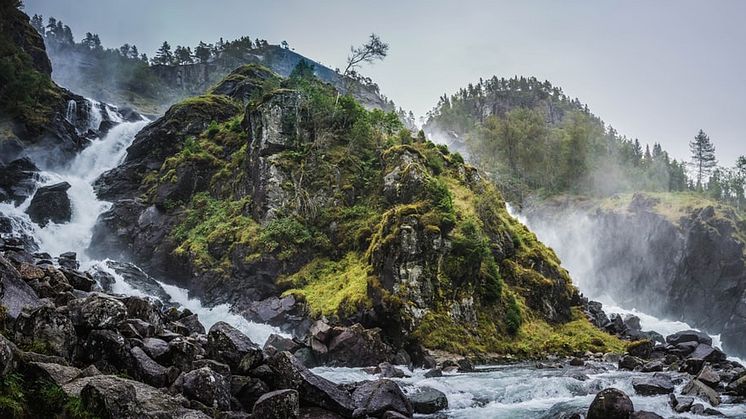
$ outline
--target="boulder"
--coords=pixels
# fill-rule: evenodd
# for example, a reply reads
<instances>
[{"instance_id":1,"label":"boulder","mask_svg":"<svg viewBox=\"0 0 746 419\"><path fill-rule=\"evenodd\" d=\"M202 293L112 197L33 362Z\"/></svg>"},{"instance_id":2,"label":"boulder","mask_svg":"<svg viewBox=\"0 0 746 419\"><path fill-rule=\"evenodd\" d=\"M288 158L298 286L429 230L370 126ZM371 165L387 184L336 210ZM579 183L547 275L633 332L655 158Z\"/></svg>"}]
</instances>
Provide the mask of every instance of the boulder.
<instances>
[{"instance_id":1,"label":"boulder","mask_svg":"<svg viewBox=\"0 0 746 419\"><path fill-rule=\"evenodd\" d=\"M50 354L70 359L77 341L77 336L74 326L67 316L52 307L44 306L28 312L24 310L16 320L14 331L14 341L19 345L34 348L41 348Z\"/></svg>"},{"instance_id":2,"label":"boulder","mask_svg":"<svg viewBox=\"0 0 746 419\"><path fill-rule=\"evenodd\" d=\"M717 388L721 380L719 373L713 369L710 365L705 365L699 373L696 378L700 381L712 388Z\"/></svg>"},{"instance_id":3,"label":"boulder","mask_svg":"<svg viewBox=\"0 0 746 419\"><path fill-rule=\"evenodd\" d=\"M208 356L230 366L232 370L237 370L243 359L248 353L253 357L262 357L261 348L255 344L244 334L237 329L224 322L216 322L210 329L207 338L207 344L206 348Z\"/></svg>"},{"instance_id":4,"label":"boulder","mask_svg":"<svg viewBox=\"0 0 746 419\"><path fill-rule=\"evenodd\" d=\"M694 398L686 396L676 396L673 394L669 394L669 403L670 405L676 413L681 413L688 412L694 402Z\"/></svg>"},{"instance_id":5,"label":"boulder","mask_svg":"<svg viewBox=\"0 0 746 419\"><path fill-rule=\"evenodd\" d=\"M84 409L101 418L132 418L177 419L185 418L192 419L206 419L210 417L198 411L183 408L187 402L183 397L170 395L146 384L110 375L99 375L81 378L72 381L62 387L64 392L70 397L80 397Z\"/></svg>"},{"instance_id":6,"label":"boulder","mask_svg":"<svg viewBox=\"0 0 746 419\"><path fill-rule=\"evenodd\" d=\"M695 342L702 343L708 345L712 345L712 338L708 335L706 333L694 330L688 330L684 331L680 331L666 337L666 342L669 344L676 345L680 343L689 342Z\"/></svg>"},{"instance_id":7,"label":"boulder","mask_svg":"<svg viewBox=\"0 0 746 419\"><path fill-rule=\"evenodd\" d=\"M148 298L133 296L123 298L123 302L127 310L127 317L141 320L154 326L157 334L162 331L165 321L159 305Z\"/></svg>"},{"instance_id":8,"label":"boulder","mask_svg":"<svg viewBox=\"0 0 746 419\"><path fill-rule=\"evenodd\" d=\"M648 340L643 340L634 342L629 345L627 350L630 355L640 358L645 359L649 358L652 352L654 345L652 341Z\"/></svg>"},{"instance_id":9,"label":"boulder","mask_svg":"<svg viewBox=\"0 0 746 419\"><path fill-rule=\"evenodd\" d=\"M126 369L130 361L130 349L125 339L119 332L110 330L94 330L89 333L78 354L80 361L87 363L93 363L100 370L109 373L114 373Z\"/></svg>"},{"instance_id":10,"label":"boulder","mask_svg":"<svg viewBox=\"0 0 746 419\"><path fill-rule=\"evenodd\" d=\"M270 386L276 389L293 389L298 390L301 402L337 412L347 417L351 416L356 407L355 403L350 395L330 381L316 375L309 370L289 352L279 352L268 360L267 364L274 374L268 377Z\"/></svg>"},{"instance_id":11,"label":"boulder","mask_svg":"<svg viewBox=\"0 0 746 419\"><path fill-rule=\"evenodd\" d=\"M132 377L147 384L157 387L165 387L169 385L169 379L168 370L149 357L140 347L133 347L130 351L130 359L127 370Z\"/></svg>"},{"instance_id":12,"label":"boulder","mask_svg":"<svg viewBox=\"0 0 746 419\"><path fill-rule=\"evenodd\" d=\"M0 255L0 304L6 308L6 315L12 319L16 319L20 315L23 308L31 310L42 306L42 303L34 290L22 279L21 275L11 263L2 255Z\"/></svg>"},{"instance_id":13,"label":"boulder","mask_svg":"<svg viewBox=\"0 0 746 419\"><path fill-rule=\"evenodd\" d=\"M665 374L657 373L651 376L637 377L631 381L636 393L645 396L668 394L674 393L674 385L670 377Z\"/></svg>"},{"instance_id":14,"label":"boulder","mask_svg":"<svg viewBox=\"0 0 746 419\"><path fill-rule=\"evenodd\" d=\"M50 222L60 224L69 222L72 216L72 208L70 200L67 194L67 190L72 186L66 182L62 182L53 185L40 187L34 195L29 206L26 211L32 221L43 227Z\"/></svg>"},{"instance_id":15,"label":"boulder","mask_svg":"<svg viewBox=\"0 0 746 419\"><path fill-rule=\"evenodd\" d=\"M631 370L635 370L635 369L643 366L644 362L640 359L631 355L624 355L619 361L618 365L620 369Z\"/></svg>"},{"instance_id":16,"label":"boulder","mask_svg":"<svg viewBox=\"0 0 746 419\"><path fill-rule=\"evenodd\" d=\"M125 305L120 301L110 296L103 294L95 293L85 298L73 300L68 305L70 319L76 327L87 330L98 329L116 329L127 317L127 310Z\"/></svg>"},{"instance_id":17,"label":"boulder","mask_svg":"<svg viewBox=\"0 0 746 419\"><path fill-rule=\"evenodd\" d=\"M222 375L207 367L203 367L183 374L174 382L174 387L181 390L186 397L193 400L196 400L205 405L220 410L228 410L230 407L230 385L228 380Z\"/></svg>"},{"instance_id":18,"label":"boulder","mask_svg":"<svg viewBox=\"0 0 746 419\"><path fill-rule=\"evenodd\" d=\"M284 337L280 335L274 333L270 335L265 343L264 348L265 351L270 348L274 348L278 351L287 351L293 353L298 349L302 347L302 345L292 339Z\"/></svg>"},{"instance_id":19,"label":"boulder","mask_svg":"<svg viewBox=\"0 0 746 419\"><path fill-rule=\"evenodd\" d=\"M185 337L180 336L171 340L168 344L168 350L155 360L164 365L172 365L184 371L188 371L192 369L192 362L198 359L205 355L205 350L200 346Z\"/></svg>"},{"instance_id":20,"label":"boulder","mask_svg":"<svg viewBox=\"0 0 746 419\"><path fill-rule=\"evenodd\" d=\"M184 326L188 332L187 334L205 334L206 332L204 325L200 322L197 314L192 314L180 318L178 322Z\"/></svg>"},{"instance_id":21,"label":"boulder","mask_svg":"<svg viewBox=\"0 0 746 419\"><path fill-rule=\"evenodd\" d=\"M404 378L406 375L402 370L387 362L383 362L377 366L378 372L382 378Z\"/></svg>"},{"instance_id":22,"label":"boulder","mask_svg":"<svg viewBox=\"0 0 746 419\"><path fill-rule=\"evenodd\" d=\"M441 391L428 387L419 387L416 392L406 394L412 405L414 413L423 414L432 414L448 408L448 401L446 395Z\"/></svg>"},{"instance_id":23,"label":"boulder","mask_svg":"<svg viewBox=\"0 0 746 419\"><path fill-rule=\"evenodd\" d=\"M335 327L333 331L334 335L328 344L328 349L327 358L332 366L361 367L380 364L378 363L390 361L393 354L391 348L382 341L380 329L365 329L360 323L349 327Z\"/></svg>"},{"instance_id":24,"label":"boulder","mask_svg":"<svg viewBox=\"0 0 746 419\"><path fill-rule=\"evenodd\" d=\"M413 413L413 409L412 404L396 383L387 379L364 382L357 386L352 395L355 405L359 409L363 409L365 413L370 416L379 416L388 411L393 411L411 417Z\"/></svg>"},{"instance_id":25,"label":"boulder","mask_svg":"<svg viewBox=\"0 0 746 419\"><path fill-rule=\"evenodd\" d=\"M4 337L5 336L0 335L0 379L2 379L14 370L16 366L16 360L14 354L15 345L10 341Z\"/></svg>"},{"instance_id":26,"label":"boulder","mask_svg":"<svg viewBox=\"0 0 746 419\"><path fill-rule=\"evenodd\" d=\"M708 362L718 362L726 360L727 355L717 348L713 348L708 344L700 343L696 348L688 357L696 359L701 359Z\"/></svg>"},{"instance_id":27,"label":"boulder","mask_svg":"<svg viewBox=\"0 0 746 419\"><path fill-rule=\"evenodd\" d=\"M746 374L738 379L729 384L729 388L733 390L736 394L742 397L746 397Z\"/></svg>"},{"instance_id":28,"label":"boulder","mask_svg":"<svg viewBox=\"0 0 746 419\"><path fill-rule=\"evenodd\" d=\"M87 274L83 274L75 270L68 269L63 267L61 270L68 282L74 289L83 291L90 292L94 290L97 284L95 280ZM61 261L65 259L60 259Z\"/></svg>"},{"instance_id":29,"label":"boulder","mask_svg":"<svg viewBox=\"0 0 746 419\"><path fill-rule=\"evenodd\" d=\"M243 406L244 410L250 411L253 407L254 403L264 394L270 391L269 387L263 380L253 377L236 375L232 375L230 379L231 395Z\"/></svg>"},{"instance_id":30,"label":"boulder","mask_svg":"<svg viewBox=\"0 0 746 419\"><path fill-rule=\"evenodd\" d=\"M25 364L23 370L24 379L30 382L40 381L55 384L60 387L69 382L79 377L81 370L77 368L53 363L37 362L33 361Z\"/></svg>"},{"instance_id":31,"label":"boulder","mask_svg":"<svg viewBox=\"0 0 746 419\"><path fill-rule=\"evenodd\" d=\"M441 377L443 376L442 369L438 368L434 368L429 370L424 374L425 379L426 378L430 378Z\"/></svg>"},{"instance_id":32,"label":"boulder","mask_svg":"<svg viewBox=\"0 0 746 419\"><path fill-rule=\"evenodd\" d=\"M632 402L628 396L623 392L615 388L607 388L598 393L591 404L588 411L587 419L629 419L635 410Z\"/></svg>"},{"instance_id":33,"label":"boulder","mask_svg":"<svg viewBox=\"0 0 746 419\"><path fill-rule=\"evenodd\" d=\"M714 390L702 382L696 379L692 379L682 390L682 395L697 397L710 403L713 407L718 406L721 402L719 394Z\"/></svg>"},{"instance_id":34,"label":"boulder","mask_svg":"<svg viewBox=\"0 0 746 419\"><path fill-rule=\"evenodd\" d=\"M252 412L252 417L258 418L275 419L294 419L299 417L299 393L295 390L289 389L272 391L262 395L254 404Z\"/></svg>"},{"instance_id":35,"label":"boulder","mask_svg":"<svg viewBox=\"0 0 746 419\"><path fill-rule=\"evenodd\" d=\"M142 349L153 359L158 359L167 352L169 348L169 344L163 340L156 338L146 338L141 342L143 342Z\"/></svg>"},{"instance_id":36,"label":"boulder","mask_svg":"<svg viewBox=\"0 0 746 419\"><path fill-rule=\"evenodd\" d=\"M38 169L31 159L27 157L14 160L7 164L3 164L1 156L0 159L0 195L5 200L12 200L16 206L21 204L25 200L33 193L35 186Z\"/></svg>"},{"instance_id":37,"label":"boulder","mask_svg":"<svg viewBox=\"0 0 746 419\"><path fill-rule=\"evenodd\" d=\"M663 362L659 361L652 361L647 363L646 363L642 366L641 371L644 372L658 372L663 371Z\"/></svg>"}]
</instances>

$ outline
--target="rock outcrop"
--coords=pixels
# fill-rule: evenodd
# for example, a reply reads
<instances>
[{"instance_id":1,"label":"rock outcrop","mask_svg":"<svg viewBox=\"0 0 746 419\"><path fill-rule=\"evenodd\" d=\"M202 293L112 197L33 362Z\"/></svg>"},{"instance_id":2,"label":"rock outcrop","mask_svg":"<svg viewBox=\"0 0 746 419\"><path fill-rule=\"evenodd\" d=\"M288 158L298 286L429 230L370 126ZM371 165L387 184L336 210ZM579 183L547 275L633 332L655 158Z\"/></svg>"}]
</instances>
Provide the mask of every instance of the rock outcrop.
<instances>
[{"instance_id":1,"label":"rock outcrop","mask_svg":"<svg viewBox=\"0 0 746 419\"><path fill-rule=\"evenodd\" d=\"M577 292L554 254L507 214L500 193L473 168L464 164L460 156L406 131L394 116L370 111L316 79L300 75L286 80L257 65L238 68L207 95L179 103L138 134L123 164L97 180L98 196L115 201L112 209L102 215L94 231L91 250L98 257L129 257L155 277L185 278L181 284L209 304L227 303L253 319L274 324L305 338L311 320L325 315L337 326L349 328L329 340L310 342L310 355L319 362L335 360L341 365L364 365L390 361L400 348L419 360L423 341L432 346L448 344L435 335L471 328L469 335L498 340L516 333L522 322L521 306L535 314L540 321L557 324L573 320L572 306L580 303ZM363 330L379 328L379 338L351 327L359 323ZM332 296L329 283L348 278Z\"/></svg>"},{"instance_id":2,"label":"rock outcrop","mask_svg":"<svg viewBox=\"0 0 746 419\"><path fill-rule=\"evenodd\" d=\"M656 316L680 319L711 334L722 334L724 349L733 354L746 355L746 247L744 239L746 224L734 210L725 205L690 195L662 194L635 194L612 197L600 202L573 199L548 201L527 207L525 213L532 228L557 239L552 245L560 255L588 254L594 257L577 262L576 275L587 276L586 286L589 294L602 293L613 296L620 305L634 307ZM571 268L574 259L567 255Z\"/></svg>"}]
</instances>

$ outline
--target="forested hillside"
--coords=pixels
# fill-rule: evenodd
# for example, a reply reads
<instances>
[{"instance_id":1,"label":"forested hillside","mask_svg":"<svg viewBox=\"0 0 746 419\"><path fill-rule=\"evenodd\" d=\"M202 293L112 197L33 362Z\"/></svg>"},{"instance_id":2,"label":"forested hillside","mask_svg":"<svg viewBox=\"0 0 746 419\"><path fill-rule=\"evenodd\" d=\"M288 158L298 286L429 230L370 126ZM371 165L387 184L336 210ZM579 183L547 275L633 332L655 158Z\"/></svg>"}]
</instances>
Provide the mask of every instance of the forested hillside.
<instances>
[{"instance_id":1,"label":"forested hillside","mask_svg":"<svg viewBox=\"0 0 746 419\"><path fill-rule=\"evenodd\" d=\"M516 77L509 79L493 77L460 90L451 97L444 95L428 116L424 131L465 151L473 162L490 174L512 198L519 199L530 193L549 195L561 193L575 193L601 195L633 190L662 191L683 191L689 187L684 163L670 157L659 144L644 145L637 139L627 138L608 126L577 99L571 99L559 88L546 81L542 82L534 78Z\"/></svg>"}]
</instances>

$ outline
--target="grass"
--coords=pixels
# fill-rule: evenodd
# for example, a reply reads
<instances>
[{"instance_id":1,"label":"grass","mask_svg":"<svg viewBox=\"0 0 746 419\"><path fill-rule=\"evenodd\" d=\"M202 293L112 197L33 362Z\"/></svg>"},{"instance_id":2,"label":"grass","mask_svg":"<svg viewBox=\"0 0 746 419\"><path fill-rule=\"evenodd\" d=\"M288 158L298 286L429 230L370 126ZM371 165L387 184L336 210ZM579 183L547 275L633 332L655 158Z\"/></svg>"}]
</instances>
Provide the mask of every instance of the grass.
<instances>
[{"instance_id":1,"label":"grass","mask_svg":"<svg viewBox=\"0 0 746 419\"><path fill-rule=\"evenodd\" d=\"M23 387L23 379L17 374L10 374L0 380L0 416L8 418L18 418L23 417L26 407L26 396Z\"/></svg>"},{"instance_id":2,"label":"grass","mask_svg":"<svg viewBox=\"0 0 746 419\"><path fill-rule=\"evenodd\" d=\"M427 348L443 350L464 355L483 355L488 353L505 355L509 354L521 359L531 359L544 357L550 354L571 356L584 351L624 353L627 343L594 327L579 309L575 308L572 312L572 320L563 324L550 324L540 319L533 318L524 321L515 334L508 333L509 324L502 325L494 320L505 315L508 324L510 316L498 311L479 313L477 326L470 326L457 322L447 314L434 312L427 314L415 333Z\"/></svg>"},{"instance_id":3,"label":"grass","mask_svg":"<svg viewBox=\"0 0 746 419\"><path fill-rule=\"evenodd\" d=\"M223 243L229 251L236 243L246 244L254 242L259 230L259 225L250 216L246 215L246 208L249 203L249 197L237 201L219 200L211 197L206 193L201 193L194 196L183 220L172 232L172 237L180 244L174 252L178 255L192 254L194 266L205 269L218 265L219 260L209 250L210 245Z\"/></svg>"},{"instance_id":4,"label":"grass","mask_svg":"<svg viewBox=\"0 0 746 419\"><path fill-rule=\"evenodd\" d=\"M359 253L349 253L339 261L334 261L322 258L313 260L298 272L279 281L280 286L291 287L283 295L291 294L302 297L308 305L311 313L314 317L325 316L342 316L354 313L358 308L371 306L368 297L368 285L371 278L370 267Z\"/></svg>"}]
</instances>

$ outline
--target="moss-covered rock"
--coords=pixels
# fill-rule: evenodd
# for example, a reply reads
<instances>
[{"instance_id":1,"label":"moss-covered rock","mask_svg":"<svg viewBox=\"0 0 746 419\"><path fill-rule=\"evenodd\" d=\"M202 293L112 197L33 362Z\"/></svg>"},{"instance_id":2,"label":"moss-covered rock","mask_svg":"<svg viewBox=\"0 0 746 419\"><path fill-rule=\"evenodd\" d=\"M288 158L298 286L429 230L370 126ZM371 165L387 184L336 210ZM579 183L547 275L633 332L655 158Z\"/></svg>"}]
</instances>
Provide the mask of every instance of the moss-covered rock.
<instances>
[{"instance_id":1,"label":"moss-covered rock","mask_svg":"<svg viewBox=\"0 0 746 419\"><path fill-rule=\"evenodd\" d=\"M567 337L591 324L571 312L578 295L554 253L539 242L534 235L508 215L499 192L459 156L403 129L395 115L366 110L348 96L342 96L318 80L301 76L281 79L261 67L242 67L214 88L213 94L177 105L139 135L130 153L143 169L134 194L143 209L166 219L167 237L156 245L135 229L133 236L137 248L149 248L163 256L143 262L159 261L154 270L185 269L186 284L209 302L235 304L239 310L248 307L253 300L293 294L311 318L323 317L338 324L362 323L366 327L381 327L384 338L396 347L422 343L433 347L461 352L509 351L507 342L520 342L527 327L543 328L546 338L561 342L541 344L534 341L518 352L527 355L564 345L568 351L589 346L580 338ZM575 323L561 338L550 333L554 325ZM444 329L466 337L455 345L445 341ZM620 346L611 336L605 341L611 350ZM236 99L246 104L243 113L235 107ZM156 144L164 139L157 132L168 136L166 147Z\"/></svg>"}]
</instances>

